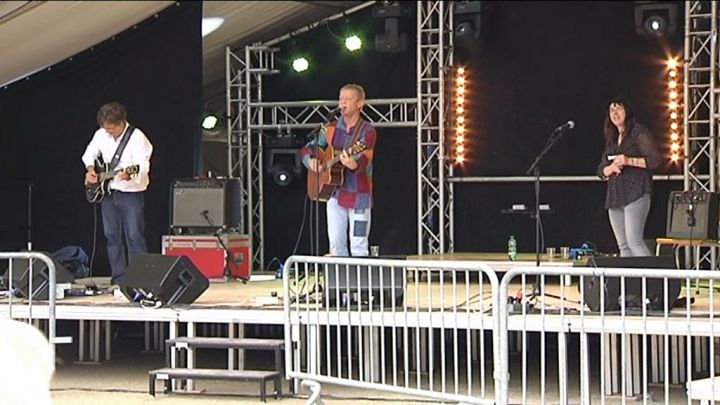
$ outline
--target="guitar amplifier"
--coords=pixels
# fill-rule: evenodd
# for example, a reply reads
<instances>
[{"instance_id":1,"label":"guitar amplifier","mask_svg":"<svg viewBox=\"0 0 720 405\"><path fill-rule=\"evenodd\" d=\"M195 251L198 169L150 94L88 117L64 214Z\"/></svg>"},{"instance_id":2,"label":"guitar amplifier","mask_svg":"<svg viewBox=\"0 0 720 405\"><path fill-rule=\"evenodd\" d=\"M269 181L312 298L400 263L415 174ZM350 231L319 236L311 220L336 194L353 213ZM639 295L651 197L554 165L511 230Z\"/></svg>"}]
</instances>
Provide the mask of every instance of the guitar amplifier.
<instances>
[{"instance_id":1,"label":"guitar amplifier","mask_svg":"<svg viewBox=\"0 0 720 405\"><path fill-rule=\"evenodd\" d=\"M172 214L171 227L177 232L182 233L183 228L215 230L222 227L234 228L239 226L241 217L241 185L237 179L224 179L214 178L212 179L176 179L173 184L172 199Z\"/></svg>"},{"instance_id":2,"label":"guitar amplifier","mask_svg":"<svg viewBox=\"0 0 720 405\"><path fill-rule=\"evenodd\" d=\"M704 239L718 239L719 202L719 194L703 191L695 191L674 191L670 193L668 203L667 226L666 233L669 238L705 240Z\"/></svg>"}]
</instances>

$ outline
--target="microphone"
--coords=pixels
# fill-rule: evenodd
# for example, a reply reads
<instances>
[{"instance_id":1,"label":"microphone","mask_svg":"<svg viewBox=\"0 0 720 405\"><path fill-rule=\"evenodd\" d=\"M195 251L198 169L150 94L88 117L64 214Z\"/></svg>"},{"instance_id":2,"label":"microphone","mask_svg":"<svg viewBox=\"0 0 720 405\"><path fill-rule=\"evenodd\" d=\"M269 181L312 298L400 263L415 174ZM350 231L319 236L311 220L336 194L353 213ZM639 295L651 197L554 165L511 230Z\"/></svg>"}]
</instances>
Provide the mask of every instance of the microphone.
<instances>
[{"instance_id":1,"label":"microphone","mask_svg":"<svg viewBox=\"0 0 720 405\"><path fill-rule=\"evenodd\" d=\"M574 121L571 120L566 123L560 126L555 129L555 132L568 130L569 129L573 129L575 125Z\"/></svg>"},{"instance_id":2,"label":"microphone","mask_svg":"<svg viewBox=\"0 0 720 405\"><path fill-rule=\"evenodd\" d=\"M328 121L328 122L334 119L342 112L343 108L339 106L335 108L331 110L330 110L326 117L326 121Z\"/></svg>"}]
</instances>

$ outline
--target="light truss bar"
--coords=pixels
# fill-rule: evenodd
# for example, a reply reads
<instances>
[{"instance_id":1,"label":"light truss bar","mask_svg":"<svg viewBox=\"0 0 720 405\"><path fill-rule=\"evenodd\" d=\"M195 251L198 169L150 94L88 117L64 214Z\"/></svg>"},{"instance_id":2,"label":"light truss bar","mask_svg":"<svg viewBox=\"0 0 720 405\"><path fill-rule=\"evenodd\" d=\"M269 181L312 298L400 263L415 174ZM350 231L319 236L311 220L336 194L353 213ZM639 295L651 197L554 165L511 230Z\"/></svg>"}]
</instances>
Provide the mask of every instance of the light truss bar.
<instances>
[{"instance_id":1,"label":"light truss bar","mask_svg":"<svg viewBox=\"0 0 720 405\"><path fill-rule=\"evenodd\" d=\"M252 129L259 129L274 130L287 128L292 129L307 129L314 128L323 123L326 117L337 105L337 100L318 100L312 101L260 102L250 103L251 107L257 110L263 117L263 124L254 124L249 127ZM368 100L363 111L363 118L377 127L415 127L417 121L416 114L417 98L405 98L403 99L382 99Z\"/></svg>"}]
</instances>

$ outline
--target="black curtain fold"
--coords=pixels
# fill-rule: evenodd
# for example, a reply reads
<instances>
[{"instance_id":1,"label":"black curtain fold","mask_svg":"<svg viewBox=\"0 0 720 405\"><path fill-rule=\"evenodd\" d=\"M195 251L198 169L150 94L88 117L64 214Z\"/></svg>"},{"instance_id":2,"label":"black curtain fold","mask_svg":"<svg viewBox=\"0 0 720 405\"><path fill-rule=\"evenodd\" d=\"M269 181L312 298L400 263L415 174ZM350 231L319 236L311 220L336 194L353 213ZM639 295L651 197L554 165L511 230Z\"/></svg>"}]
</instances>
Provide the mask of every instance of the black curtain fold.
<instances>
[{"instance_id":1,"label":"black curtain fold","mask_svg":"<svg viewBox=\"0 0 720 405\"><path fill-rule=\"evenodd\" d=\"M90 254L93 244L93 206L84 199L83 183L84 168L80 158L98 125L95 120L98 108L108 101L118 101L127 107L129 121L147 135L154 147L151 163L150 185L145 197L146 236L150 252L160 252L160 238L168 229L169 188L173 178L195 176L202 154L199 122L202 112L202 54L201 31L202 3L184 2L175 4L115 37L54 66L0 90L0 174L0 189L6 190L0 200L0 225L8 231L0 233L0 251L24 249L27 239L21 228L26 224L27 198L17 179L24 178L33 183L32 224L34 250L52 251L66 245L80 245ZM95 270L96 275L109 274L99 208Z\"/></svg>"}]
</instances>

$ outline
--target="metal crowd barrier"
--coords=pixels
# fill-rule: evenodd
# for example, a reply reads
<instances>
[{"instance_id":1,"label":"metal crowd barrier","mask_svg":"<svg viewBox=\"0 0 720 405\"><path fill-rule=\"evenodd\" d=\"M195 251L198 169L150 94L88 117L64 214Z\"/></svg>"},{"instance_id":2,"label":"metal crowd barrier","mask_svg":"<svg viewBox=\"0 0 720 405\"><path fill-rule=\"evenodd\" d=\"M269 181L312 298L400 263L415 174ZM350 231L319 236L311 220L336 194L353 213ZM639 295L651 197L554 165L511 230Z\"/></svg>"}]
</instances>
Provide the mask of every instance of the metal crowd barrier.
<instances>
[{"instance_id":1,"label":"metal crowd barrier","mask_svg":"<svg viewBox=\"0 0 720 405\"><path fill-rule=\"evenodd\" d=\"M34 260L41 260L47 267L47 287L48 295L47 316L48 324L47 331L49 343L53 353L55 352L55 343L64 343L56 338L56 268L52 259L46 254L39 252L0 252L0 264L8 263L6 278L8 291L7 304L7 311L8 317L26 319L30 323L41 317L35 317L33 298L37 289L44 287L35 285L36 281L46 282L44 273L38 276L35 272L42 271L42 266L34 266ZM14 302L15 281L27 282L26 299L27 303L21 306L22 310L18 310ZM42 318L45 319L44 312Z\"/></svg>"},{"instance_id":2,"label":"metal crowd barrier","mask_svg":"<svg viewBox=\"0 0 720 405\"><path fill-rule=\"evenodd\" d=\"M717 319L720 312L720 300L715 300L719 286L720 272L695 270L615 268L515 267L506 273L500 283L498 299L500 321L498 342L518 346L514 351L505 346L499 348L496 374L500 379L497 403L622 403L638 401L667 404L720 401L720 361L720 323ZM578 285L566 286L561 281L566 276L579 276ZM701 292L696 293L695 280L700 280ZM510 364L510 350L516 352ZM537 276L540 285L533 287Z\"/></svg>"},{"instance_id":3,"label":"metal crowd barrier","mask_svg":"<svg viewBox=\"0 0 720 405\"><path fill-rule=\"evenodd\" d=\"M494 271L487 265L475 262L423 261L293 256L285 262L283 282L285 322L285 365L287 379L301 380L417 396L436 400L480 404L494 404L500 380L495 368L502 361L498 356L500 318L494 300L498 295L498 281Z\"/></svg>"}]
</instances>

